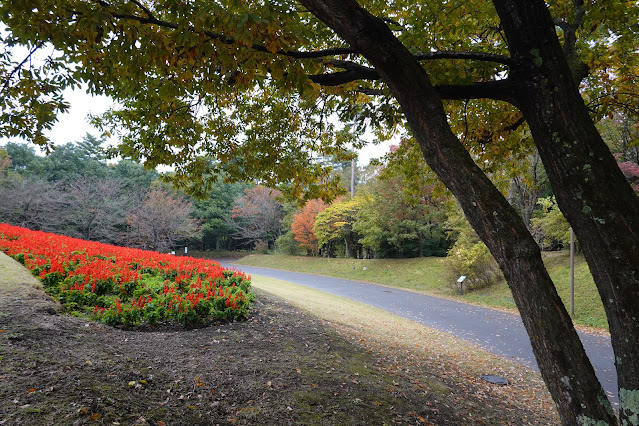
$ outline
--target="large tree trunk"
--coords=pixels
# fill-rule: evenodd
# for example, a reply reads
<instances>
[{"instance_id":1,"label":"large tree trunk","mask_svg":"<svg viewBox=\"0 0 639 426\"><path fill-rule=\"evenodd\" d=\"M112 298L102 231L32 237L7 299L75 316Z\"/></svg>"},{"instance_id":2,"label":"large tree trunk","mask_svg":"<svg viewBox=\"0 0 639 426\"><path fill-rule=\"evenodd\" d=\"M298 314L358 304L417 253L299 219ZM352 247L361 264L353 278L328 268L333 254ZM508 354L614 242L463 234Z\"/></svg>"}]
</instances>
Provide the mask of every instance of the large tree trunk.
<instances>
[{"instance_id":1,"label":"large tree trunk","mask_svg":"<svg viewBox=\"0 0 639 426\"><path fill-rule=\"evenodd\" d=\"M541 259L540 250L521 219L507 201L474 162L450 128L440 99L434 90L423 68L394 36L383 21L370 15L351 0L302 0L303 4L363 55L373 64L398 100L428 163L459 201L467 217L500 265L509 284L527 330L543 377L558 407L563 423L576 424L587 419L609 423L616 422L610 406L571 322Z\"/></svg>"},{"instance_id":2,"label":"large tree trunk","mask_svg":"<svg viewBox=\"0 0 639 426\"><path fill-rule=\"evenodd\" d=\"M594 125L580 95L558 41L552 19L544 3L539 1L494 0L507 36L511 53L516 65L511 72L511 78L518 83L519 105L530 127L559 205L578 237L605 308L608 320L616 359L621 407L621 423L639 424L639 363L636 358L639 353L639 200L619 169L614 159Z\"/></svg>"}]
</instances>

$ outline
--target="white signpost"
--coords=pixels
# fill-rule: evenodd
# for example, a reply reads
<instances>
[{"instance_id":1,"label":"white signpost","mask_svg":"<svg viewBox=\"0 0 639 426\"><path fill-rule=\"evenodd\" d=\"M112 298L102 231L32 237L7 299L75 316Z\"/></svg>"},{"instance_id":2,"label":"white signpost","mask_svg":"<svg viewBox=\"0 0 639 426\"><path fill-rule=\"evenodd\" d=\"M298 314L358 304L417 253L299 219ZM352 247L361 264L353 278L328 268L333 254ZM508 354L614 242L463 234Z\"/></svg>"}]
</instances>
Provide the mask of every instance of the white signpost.
<instances>
[{"instance_id":1,"label":"white signpost","mask_svg":"<svg viewBox=\"0 0 639 426\"><path fill-rule=\"evenodd\" d=\"M463 295L463 283L466 278L467 277L463 275L459 277L457 281L460 285L460 295L464 296Z\"/></svg>"}]
</instances>

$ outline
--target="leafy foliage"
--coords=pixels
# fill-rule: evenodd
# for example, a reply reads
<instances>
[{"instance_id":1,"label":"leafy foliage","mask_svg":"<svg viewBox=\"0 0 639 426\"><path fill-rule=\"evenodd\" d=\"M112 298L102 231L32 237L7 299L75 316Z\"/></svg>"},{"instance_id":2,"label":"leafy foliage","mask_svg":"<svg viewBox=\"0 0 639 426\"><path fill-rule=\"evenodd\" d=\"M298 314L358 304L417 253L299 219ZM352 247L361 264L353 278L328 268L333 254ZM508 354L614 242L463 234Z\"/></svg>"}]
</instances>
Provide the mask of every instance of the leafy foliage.
<instances>
[{"instance_id":1,"label":"leafy foliage","mask_svg":"<svg viewBox=\"0 0 639 426\"><path fill-rule=\"evenodd\" d=\"M464 288L470 291L487 287L503 279L499 266L489 251L487 247L479 238L468 222L463 216L459 206L451 207L446 224L451 233L455 235L455 242L449 250L444 263L444 268L447 274L447 282L457 287L456 281L461 275L466 276L464 283Z\"/></svg>"},{"instance_id":2,"label":"leafy foliage","mask_svg":"<svg viewBox=\"0 0 639 426\"><path fill-rule=\"evenodd\" d=\"M565 218L558 207L554 196L539 199L538 204L541 208L537 215L531 219L531 227L535 238L542 249L553 250L569 247L570 241L570 225Z\"/></svg>"},{"instance_id":3,"label":"leafy foliage","mask_svg":"<svg viewBox=\"0 0 639 426\"><path fill-rule=\"evenodd\" d=\"M445 213L441 198L435 197L435 185L428 180L434 180L431 173L422 175L420 179L408 180L402 172L406 169L388 170L383 169L379 179L372 181L367 185L364 198L366 201L359 212L355 228L361 236L360 243L378 257L404 257L445 256L448 244L444 229Z\"/></svg>"},{"instance_id":4,"label":"leafy foliage","mask_svg":"<svg viewBox=\"0 0 639 426\"><path fill-rule=\"evenodd\" d=\"M311 200L307 201L304 207L299 213L295 215L291 225L292 230L295 240L299 242L299 246L316 256L319 252L319 246L318 239L314 232L314 228L317 216L319 213L328 207L319 199L317 200Z\"/></svg>"},{"instance_id":5,"label":"leafy foliage","mask_svg":"<svg viewBox=\"0 0 639 426\"><path fill-rule=\"evenodd\" d=\"M12 162L11 163L11 158L5 149L0 149L0 178L5 178L8 172L8 168L11 166Z\"/></svg>"},{"instance_id":6,"label":"leafy foliage","mask_svg":"<svg viewBox=\"0 0 639 426\"><path fill-rule=\"evenodd\" d=\"M50 129L57 120L57 114L66 112L69 108L69 104L65 101L62 93L63 89L74 85L73 79L63 63L56 60L56 54L51 55L43 60L40 66L33 66L33 55L46 44L43 40L34 41L30 38L24 40L3 30L0 34L0 42L2 48L0 55L0 134L7 136L17 136L34 142L41 145L46 145L48 140L43 132ZM22 46L25 50L22 60L15 60L14 55L16 46Z\"/></svg>"},{"instance_id":7,"label":"leafy foliage","mask_svg":"<svg viewBox=\"0 0 639 426\"><path fill-rule=\"evenodd\" d=\"M275 244L278 252L288 255L303 255L308 253L300 247L300 243L296 240L292 230L284 233L276 239Z\"/></svg>"},{"instance_id":8,"label":"leafy foliage","mask_svg":"<svg viewBox=\"0 0 639 426\"><path fill-rule=\"evenodd\" d=\"M635 192L639 193L639 164L635 161L626 161L625 155L621 154L615 154L619 167L626 178L630 183L632 185Z\"/></svg>"},{"instance_id":9,"label":"leafy foliage","mask_svg":"<svg viewBox=\"0 0 639 426\"><path fill-rule=\"evenodd\" d=\"M359 237L354 227L357 217L357 213L361 209L363 202L363 198L357 197L352 199L339 201L333 203L328 207L317 214L313 230L318 242L319 247L327 257L332 257L336 255L338 250L343 250L345 257L353 257L357 259L361 245L358 242Z\"/></svg>"},{"instance_id":10,"label":"leafy foliage","mask_svg":"<svg viewBox=\"0 0 639 426\"><path fill-rule=\"evenodd\" d=\"M229 250L233 248L233 236L237 231L230 219L235 201L243 195L245 189L248 189L248 185L243 183L229 183L219 180L212 184L211 188L204 198L200 199L192 199L193 209L193 213L197 220L201 222L202 232L202 250L209 250L213 249L217 251L223 248Z\"/></svg>"}]
</instances>

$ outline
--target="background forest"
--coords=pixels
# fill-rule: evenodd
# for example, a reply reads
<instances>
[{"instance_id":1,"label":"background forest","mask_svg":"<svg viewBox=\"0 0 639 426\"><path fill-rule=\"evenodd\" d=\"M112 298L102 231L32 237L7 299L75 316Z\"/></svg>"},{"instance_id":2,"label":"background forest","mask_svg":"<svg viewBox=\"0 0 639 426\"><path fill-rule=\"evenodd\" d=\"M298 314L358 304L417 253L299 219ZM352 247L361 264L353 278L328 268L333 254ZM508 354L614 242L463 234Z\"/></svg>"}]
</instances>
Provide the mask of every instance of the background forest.
<instances>
[{"instance_id":1,"label":"background forest","mask_svg":"<svg viewBox=\"0 0 639 426\"><path fill-rule=\"evenodd\" d=\"M329 162L346 195L328 203L315 199L302 204L284 198L280 192L254 183L227 182L222 175L210 180L208 193L201 199L194 198L164 182L160 173L128 160L108 163L102 140L87 134L82 141L60 145L48 156L37 155L32 146L10 142L0 149L0 200L0 222L118 245L181 253L186 246L192 251L233 251L244 250L295 255L362 258L404 258L447 255L446 265L451 276L467 275L469 288L486 287L500 278L499 268L485 246L473 231L454 200L419 157L411 140L404 140L382 159L364 167L354 162ZM510 166L489 174L522 216L543 250L559 250L569 245L569 226L557 206L538 156L534 154ZM622 171L635 189L639 192L639 138L636 124L620 114L603 120L600 127ZM355 168L351 183L352 164Z\"/></svg>"}]
</instances>

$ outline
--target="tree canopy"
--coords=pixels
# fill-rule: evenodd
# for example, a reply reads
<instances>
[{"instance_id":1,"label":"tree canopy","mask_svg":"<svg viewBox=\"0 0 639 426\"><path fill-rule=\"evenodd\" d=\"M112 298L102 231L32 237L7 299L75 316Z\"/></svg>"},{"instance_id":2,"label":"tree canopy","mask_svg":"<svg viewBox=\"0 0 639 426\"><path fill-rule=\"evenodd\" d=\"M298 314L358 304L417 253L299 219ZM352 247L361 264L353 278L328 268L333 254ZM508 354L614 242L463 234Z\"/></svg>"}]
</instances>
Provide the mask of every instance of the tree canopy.
<instances>
[{"instance_id":1,"label":"tree canopy","mask_svg":"<svg viewBox=\"0 0 639 426\"><path fill-rule=\"evenodd\" d=\"M487 175L503 167L503 157L515 165L536 147L560 208L577 234L606 308L617 362L621 421L633 423L639 415L639 366L634 358L639 351L639 202L593 122L620 111L636 124L639 7L634 3L575 0L499 0L391 2L340 0L260 1L30 0L0 4L0 17L9 30L3 37L5 50L0 57L2 134L22 136L47 145L42 132L66 106L60 90L86 82L90 92L111 95L120 105L95 121L107 131L119 133L122 142L110 153L176 167L175 181L194 190L207 185L207 178L222 170L231 178L253 177L294 196L327 197L340 186L319 161L326 156L348 158L349 149L359 147L361 133L370 127L380 138L405 129L413 139L413 145L456 198L471 224L494 256L511 288L545 380L565 423L616 423L605 396L541 260L538 246L521 218ZM13 58L8 51L19 45L26 47L26 57ZM44 60L32 60L37 50L47 49Z\"/></svg>"},{"instance_id":2,"label":"tree canopy","mask_svg":"<svg viewBox=\"0 0 639 426\"><path fill-rule=\"evenodd\" d=\"M151 165L166 164L178 166L178 179L222 167L234 176L262 178L267 186L287 182L291 189L325 195L338 187L312 186L318 178L328 176L316 160L333 155L342 160L360 132L368 125L384 137L406 124L398 105L377 71L356 48L342 41L307 9L292 1L270 3L143 1L31 1L9 2L2 6L2 22L8 26L0 63L3 93L3 134L24 136L37 143L48 144L42 130L53 123L58 110L64 110L61 90L87 83L90 93L110 95L120 105L96 121L107 131L120 133L123 139L114 153L148 161ZM382 17L396 36L426 68L438 95L451 101L448 105L451 124L476 155L494 158L526 150L513 130L523 130L521 113L511 106L491 100L513 101L514 85L506 76L514 58L508 56L508 44L490 1L454 2L370 2L365 6L373 15ZM556 0L550 4L569 64L582 84L588 107L600 117L618 108L634 113L637 58L632 52L636 42L632 23L638 20L637 8L621 2L604 6L599 2ZM222 161L212 164L203 158L212 154ZM15 45L26 46L26 51L16 54Z\"/></svg>"}]
</instances>

